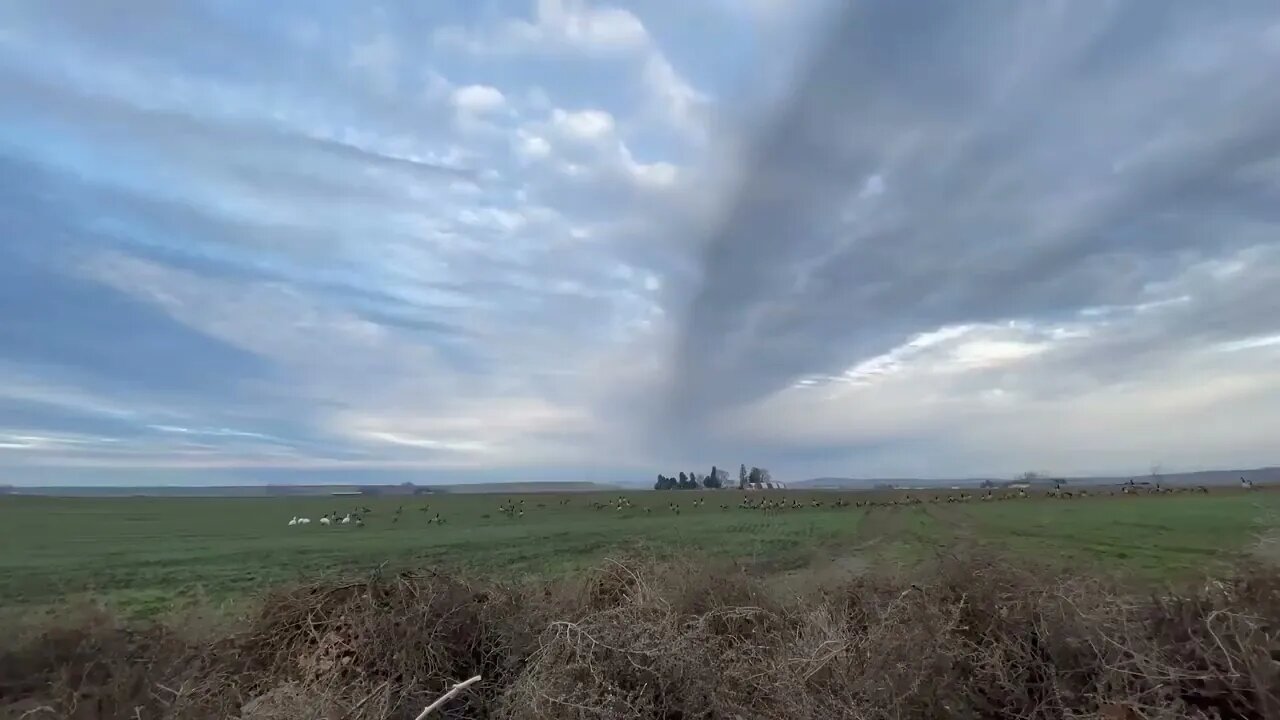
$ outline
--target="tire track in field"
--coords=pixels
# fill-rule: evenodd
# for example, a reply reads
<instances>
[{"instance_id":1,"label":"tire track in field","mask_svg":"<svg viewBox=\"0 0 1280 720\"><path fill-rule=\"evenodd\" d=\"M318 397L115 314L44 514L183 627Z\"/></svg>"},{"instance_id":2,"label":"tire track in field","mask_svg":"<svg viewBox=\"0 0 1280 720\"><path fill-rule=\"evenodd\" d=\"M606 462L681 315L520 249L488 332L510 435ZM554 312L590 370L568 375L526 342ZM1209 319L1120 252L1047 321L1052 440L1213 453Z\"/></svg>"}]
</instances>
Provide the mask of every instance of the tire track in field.
<instances>
[{"instance_id":1,"label":"tire track in field","mask_svg":"<svg viewBox=\"0 0 1280 720\"><path fill-rule=\"evenodd\" d=\"M808 582L841 582L863 574L871 568L878 553L877 548L892 538L895 523L887 509L865 506L857 509L857 527L852 533L815 550L814 556L805 568L789 573L782 579L785 583Z\"/></svg>"},{"instance_id":2,"label":"tire track in field","mask_svg":"<svg viewBox=\"0 0 1280 720\"><path fill-rule=\"evenodd\" d=\"M873 506L867 506L863 509L863 516L855 536L858 541L857 549L862 550L870 549L881 543L890 536L895 524L891 511L899 510L898 506L881 507Z\"/></svg>"},{"instance_id":3,"label":"tire track in field","mask_svg":"<svg viewBox=\"0 0 1280 720\"><path fill-rule=\"evenodd\" d=\"M834 544L823 553L826 560L838 565L847 564L863 569L884 561L910 564L947 548L953 536L970 534L971 528L949 513L938 513L927 504L888 504L861 506L856 530L839 544Z\"/></svg>"},{"instance_id":4,"label":"tire track in field","mask_svg":"<svg viewBox=\"0 0 1280 720\"><path fill-rule=\"evenodd\" d=\"M922 505L890 505L866 508L867 519L859 535L866 540L858 549L865 551L872 550L889 555L910 557L921 551L928 551L939 546L939 538L921 526L932 521Z\"/></svg>"},{"instance_id":5,"label":"tire track in field","mask_svg":"<svg viewBox=\"0 0 1280 720\"><path fill-rule=\"evenodd\" d=\"M921 506L924 510L925 515L939 527L945 529L950 536L958 540L967 541L973 540L976 536L974 518L967 508L957 503L949 503L946 508L941 508L935 504L928 504Z\"/></svg>"}]
</instances>

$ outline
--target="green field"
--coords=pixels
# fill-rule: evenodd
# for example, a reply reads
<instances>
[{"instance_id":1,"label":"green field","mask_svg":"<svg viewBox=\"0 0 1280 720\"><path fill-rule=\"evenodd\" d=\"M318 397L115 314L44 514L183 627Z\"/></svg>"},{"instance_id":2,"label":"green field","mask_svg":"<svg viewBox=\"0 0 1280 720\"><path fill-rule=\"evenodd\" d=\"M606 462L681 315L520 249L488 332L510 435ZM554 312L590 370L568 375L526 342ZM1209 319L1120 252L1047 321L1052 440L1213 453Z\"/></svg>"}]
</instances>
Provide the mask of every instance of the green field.
<instances>
[{"instance_id":1,"label":"green field","mask_svg":"<svg viewBox=\"0 0 1280 720\"><path fill-rule=\"evenodd\" d=\"M742 492L625 492L633 507L594 509L592 503L612 503L618 494L524 495L524 518L508 518L497 509L509 496L445 495L418 498L124 499L0 497L0 607L43 606L86 593L135 612L153 612L184 598L235 599L277 582L385 568L438 567L509 577L559 573L591 564L609 555L631 552L662 556L695 554L739 559L780 572L823 560L916 563L957 547L980 545L1053 563L1116 571L1137 578L1160 579L1207 570L1253 544L1280 517L1280 493L1219 491L1213 493L1058 500L1036 497L995 502L888 504L888 497L867 494L791 491L767 496L805 507L768 512L738 509ZM372 509L364 527L324 527L313 521L329 510L344 512L362 504ZM853 503L876 500L876 507L831 507L841 497ZM312 525L289 527L293 515L311 516ZM441 526L427 521L438 513L447 521ZM679 515L668 507L678 501Z\"/></svg>"}]
</instances>

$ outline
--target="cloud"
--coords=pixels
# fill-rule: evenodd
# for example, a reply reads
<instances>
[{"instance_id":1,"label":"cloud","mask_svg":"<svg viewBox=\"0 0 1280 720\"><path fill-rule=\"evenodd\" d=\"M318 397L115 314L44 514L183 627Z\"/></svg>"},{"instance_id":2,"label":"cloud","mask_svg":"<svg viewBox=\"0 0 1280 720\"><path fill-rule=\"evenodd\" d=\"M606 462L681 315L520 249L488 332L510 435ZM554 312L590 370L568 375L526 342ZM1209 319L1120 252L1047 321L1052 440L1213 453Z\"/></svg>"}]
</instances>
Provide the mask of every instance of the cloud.
<instances>
[{"instance_id":1,"label":"cloud","mask_svg":"<svg viewBox=\"0 0 1280 720\"><path fill-rule=\"evenodd\" d=\"M468 30L458 26L447 26L436 30L435 41L446 46L459 48L473 53L516 52L552 48L568 48L596 54L610 54L631 52L648 47L652 39L643 23L631 12L617 7L593 5L583 0L535 0L531 19L504 18L487 31Z\"/></svg>"},{"instance_id":2,"label":"cloud","mask_svg":"<svg viewBox=\"0 0 1280 720\"><path fill-rule=\"evenodd\" d=\"M1136 302L1150 285L1195 258L1219 255L1256 243L1275 218L1262 199L1276 192L1272 161L1280 144L1275 122L1280 106L1261 90L1278 49L1264 37L1273 13L1257 2L1227 17L1205 15L1189 4L1096 13L1038 6L1007 14L985 3L921 17L889 4L861 5L838 22L777 122L762 134L735 198L717 221L702 259L702 278L684 325L674 399L693 407L716 407L773 392L805 374L828 371L887 350L910 336L949 324L1069 313L1095 304ZM1195 108L1171 115L1171 106ZM1133 162L1115 170L1120 157Z\"/></svg>"},{"instance_id":3,"label":"cloud","mask_svg":"<svg viewBox=\"0 0 1280 720\"><path fill-rule=\"evenodd\" d=\"M615 125L613 118L608 112L597 110L590 110L568 111L557 108L552 113L551 121L554 127L569 139L590 142L604 139L612 135Z\"/></svg>"},{"instance_id":4,"label":"cloud","mask_svg":"<svg viewBox=\"0 0 1280 720\"><path fill-rule=\"evenodd\" d=\"M530 160L538 160L548 157L551 153L550 143L543 137L522 129L517 131L516 150L521 157Z\"/></svg>"},{"instance_id":5,"label":"cloud","mask_svg":"<svg viewBox=\"0 0 1280 720\"><path fill-rule=\"evenodd\" d=\"M576 0L535 0L530 20L509 18L488 25L466 26L449 25L433 33L436 45L477 55L536 54L579 54L590 60L622 59L631 63L648 106L656 117L686 136L701 140L709 120L709 98L690 83L671 63L656 40L638 16L622 8Z\"/></svg>"},{"instance_id":6,"label":"cloud","mask_svg":"<svg viewBox=\"0 0 1280 720\"><path fill-rule=\"evenodd\" d=\"M46 376L76 378L88 383L100 381L142 392L229 392L235 383L230 379L261 377L267 369L253 357L214 342L125 295L90 280L69 277L59 271L57 262L42 261L21 250L0 245L0 306L8 309L0 340L6 349L4 360L43 368ZM151 360L157 349L180 345L192 352L180 361L154 366ZM30 229L34 223L15 223L8 226L17 234ZM62 331L49 332L51 321Z\"/></svg>"},{"instance_id":7,"label":"cloud","mask_svg":"<svg viewBox=\"0 0 1280 720\"><path fill-rule=\"evenodd\" d=\"M649 35L643 24L635 15L621 8L592 6L583 0L536 0L535 21L528 23L513 21L508 25L509 31L535 42L549 40L601 51L613 51L640 48L649 42Z\"/></svg>"},{"instance_id":8,"label":"cloud","mask_svg":"<svg viewBox=\"0 0 1280 720\"><path fill-rule=\"evenodd\" d=\"M255 78L215 77L182 68L169 77L157 63L115 51L108 41L64 48L55 66L12 61L62 32L55 18L45 18L5 41L0 81L12 95L24 97L23 114L5 114L15 132L0 147L0 212L34 245L0 241L0 250L15 278L0 295L8 315L33 299L57 313L57 321L21 323L7 328L4 375L43 390L0 402L0 426L15 451L5 461L25 467L104 467L199 468L353 466L458 471L596 463L583 448L616 448L622 464L626 432L596 437L605 426L596 397L613 394L604 382L580 386L583 376L634 338L654 306L651 273L628 269L635 260L605 238L565 256L583 223L563 214L565 205L594 199L580 190L565 197L521 169L522 154L550 157L550 140L534 134L517 150L503 134L516 115L502 92L491 86L454 84L437 68L422 75L432 92L412 94L392 109L377 99L379 92L401 90L416 59L403 37L360 34L331 57L333 67L397 80L367 95L352 87L353 103L328 101L323 88L294 84L283 100ZM451 101L469 116L487 116L487 128L436 120ZM634 211L620 195L595 205L621 219ZM314 36L332 36L328 27L309 35L308 52L330 52ZM579 158L593 173L609 154ZM71 442L75 438L128 438L127 443ZM98 408L136 407L126 416L106 415ZM404 123L410 107L421 117Z\"/></svg>"},{"instance_id":9,"label":"cloud","mask_svg":"<svg viewBox=\"0 0 1280 720\"><path fill-rule=\"evenodd\" d=\"M351 48L349 64L353 69L367 77L381 93L392 93L395 89L398 77L400 52L397 43L390 35L383 33L356 44Z\"/></svg>"},{"instance_id":10,"label":"cloud","mask_svg":"<svg viewBox=\"0 0 1280 720\"><path fill-rule=\"evenodd\" d=\"M458 110L469 113L483 114L497 111L505 105L505 96L495 88L485 85L468 85L454 90L451 97L452 103Z\"/></svg>"},{"instance_id":11,"label":"cloud","mask_svg":"<svg viewBox=\"0 0 1280 720\"><path fill-rule=\"evenodd\" d=\"M895 3L716 3L679 5L533 2L515 8L422 3L253 9L168 4L123 23L98 11L11 3L0 11L0 177L0 421L0 467L15 481L216 481L334 479L647 478L663 468L742 462L770 466L780 478L835 474L968 474L1265 464L1280 402L1276 287L1280 286L1280 102L1270 90L1280 12L1259 0L1211 10L1193 2L1111 6L969 4L922 15Z\"/></svg>"},{"instance_id":12,"label":"cloud","mask_svg":"<svg viewBox=\"0 0 1280 720\"><path fill-rule=\"evenodd\" d=\"M311 431L345 445L393 457L405 450L422 468L489 467L554 460L562 462L580 461L581 440L593 432L584 406L575 408L530 395L529 377L506 378L479 372L481 368L449 362L446 351L335 307L326 307L288 287L272 283L211 280L120 255L93 256L84 267L84 273L135 297L149 301L182 324L267 361L282 372L270 385L253 388L256 401L270 406L317 405L328 408L320 424ZM537 353L523 357L502 346L487 349L507 357L509 365L531 373L539 373ZM256 437L258 433L205 433L209 437ZM550 438L567 434L576 439L571 445ZM456 396L454 388L468 386L468 395ZM377 386L371 386L367 378L379 378Z\"/></svg>"},{"instance_id":13,"label":"cloud","mask_svg":"<svg viewBox=\"0 0 1280 720\"><path fill-rule=\"evenodd\" d=\"M708 123L709 101L707 96L693 87L686 79L682 77L662 54L654 52L645 59L642 74L643 82L659 105L664 115L679 128L692 133L702 133Z\"/></svg>"}]
</instances>

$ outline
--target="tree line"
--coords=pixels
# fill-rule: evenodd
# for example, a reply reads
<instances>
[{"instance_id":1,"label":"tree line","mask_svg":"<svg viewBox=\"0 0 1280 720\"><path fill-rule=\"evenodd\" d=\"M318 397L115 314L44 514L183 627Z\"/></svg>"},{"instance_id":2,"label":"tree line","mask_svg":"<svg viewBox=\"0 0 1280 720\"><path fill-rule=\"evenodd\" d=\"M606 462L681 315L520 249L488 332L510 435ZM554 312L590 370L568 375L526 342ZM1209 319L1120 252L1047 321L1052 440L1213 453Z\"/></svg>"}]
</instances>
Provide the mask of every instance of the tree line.
<instances>
[{"instance_id":1,"label":"tree line","mask_svg":"<svg viewBox=\"0 0 1280 720\"><path fill-rule=\"evenodd\" d=\"M659 474L654 485L654 490L695 489L718 489L730 486L731 480L728 472L713 465L710 472L706 474L695 472L680 472L675 476L667 476ZM744 464L740 466L737 488L742 489L752 484L763 484L771 481L771 475L767 469L756 467L747 468Z\"/></svg>"}]
</instances>

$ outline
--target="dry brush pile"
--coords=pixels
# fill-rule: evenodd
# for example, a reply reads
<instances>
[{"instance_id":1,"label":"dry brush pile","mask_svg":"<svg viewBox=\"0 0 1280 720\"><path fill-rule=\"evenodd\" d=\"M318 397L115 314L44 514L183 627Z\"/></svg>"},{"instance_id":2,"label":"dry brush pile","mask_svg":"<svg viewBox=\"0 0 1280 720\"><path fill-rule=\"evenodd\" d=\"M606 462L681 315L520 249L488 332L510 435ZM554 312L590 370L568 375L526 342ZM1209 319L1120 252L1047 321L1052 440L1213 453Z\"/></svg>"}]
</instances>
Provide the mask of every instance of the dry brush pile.
<instances>
[{"instance_id":1,"label":"dry brush pile","mask_svg":"<svg viewBox=\"0 0 1280 720\"><path fill-rule=\"evenodd\" d=\"M972 559L948 562L915 583L873 576L819 584L780 598L775 584L729 568L610 561L585 577L542 585L475 584L437 574L378 576L356 582L296 587L271 593L237 626L196 632L187 622L157 622L144 627L126 627L104 613L88 612L25 629L0 648L0 717L149 718L412 718L455 682L478 674L484 679L433 713L432 718L942 718L1280 718L1280 572L1254 565L1230 579L1174 594L1134 597L1093 578L1065 579Z\"/></svg>"}]
</instances>

